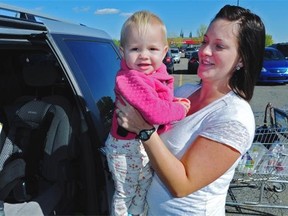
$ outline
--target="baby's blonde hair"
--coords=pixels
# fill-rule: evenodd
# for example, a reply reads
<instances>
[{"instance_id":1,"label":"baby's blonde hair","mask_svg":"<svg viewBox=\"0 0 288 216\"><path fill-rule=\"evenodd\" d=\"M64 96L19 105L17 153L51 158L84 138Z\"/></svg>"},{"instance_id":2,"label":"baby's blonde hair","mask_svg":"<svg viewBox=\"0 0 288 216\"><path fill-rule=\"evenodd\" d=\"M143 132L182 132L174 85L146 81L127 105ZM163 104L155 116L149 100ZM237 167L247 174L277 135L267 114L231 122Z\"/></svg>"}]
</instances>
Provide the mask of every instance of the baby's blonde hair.
<instances>
[{"instance_id":1,"label":"baby's blonde hair","mask_svg":"<svg viewBox=\"0 0 288 216\"><path fill-rule=\"evenodd\" d=\"M131 27L132 26L138 28L139 35L144 35L147 29L148 25L153 24L159 24L159 26L162 30L163 34L163 41L166 46L168 44L167 37L167 32L166 27L160 18L154 14L148 11L142 10L144 11L140 11L136 12L126 20L122 27L121 31L120 46L123 48L129 37L129 35L127 35L127 29Z\"/></svg>"}]
</instances>

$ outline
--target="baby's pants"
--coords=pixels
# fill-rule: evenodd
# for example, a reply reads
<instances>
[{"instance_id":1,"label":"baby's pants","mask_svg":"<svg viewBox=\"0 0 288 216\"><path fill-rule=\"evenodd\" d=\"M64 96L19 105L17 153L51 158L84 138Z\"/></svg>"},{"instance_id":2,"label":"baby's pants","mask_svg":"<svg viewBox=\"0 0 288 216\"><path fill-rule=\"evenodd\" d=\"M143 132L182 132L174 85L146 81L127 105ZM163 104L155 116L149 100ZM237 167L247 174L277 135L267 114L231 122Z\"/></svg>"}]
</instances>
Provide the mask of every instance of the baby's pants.
<instances>
[{"instance_id":1,"label":"baby's pants","mask_svg":"<svg viewBox=\"0 0 288 216\"><path fill-rule=\"evenodd\" d=\"M115 188L115 192L113 198L111 215L124 216L129 214L138 215L143 213L146 202L146 194L151 182L152 178L152 172L151 168L149 164L149 160L144 148L141 142L137 140L118 140L109 135L109 136L106 142L106 150L108 163L114 182Z\"/></svg>"}]
</instances>

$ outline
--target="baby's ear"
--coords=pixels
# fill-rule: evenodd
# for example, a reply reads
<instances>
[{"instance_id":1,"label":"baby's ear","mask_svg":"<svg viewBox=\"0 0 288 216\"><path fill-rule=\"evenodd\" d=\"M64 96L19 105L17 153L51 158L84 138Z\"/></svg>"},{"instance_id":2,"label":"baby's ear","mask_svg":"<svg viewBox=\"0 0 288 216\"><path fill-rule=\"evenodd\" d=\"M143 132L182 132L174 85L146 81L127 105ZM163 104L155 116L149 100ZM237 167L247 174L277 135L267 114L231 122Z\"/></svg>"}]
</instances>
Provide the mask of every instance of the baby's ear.
<instances>
[{"instance_id":1,"label":"baby's ear","mask_svg":"<svg viewBox=\"0 0 288 216\"><path fill-rule=\"evenodd\" d=\"M166 54L169 48L170 47L166 45L164 48L165 54Z\"/></svg>"},{"instance_id":2,"label":"baby's ear","mask_svg":"<svg viewBox=\"0 0 288 216\"><path fill-rule=\"evenodd\" d=\"M123 47L119 47L120 52L122 59L124 56L124 51Z\"/></svg>"},{"instance_id":3,"label":"baby's ear","mask_svg":"<svg viewBox=\"0 0 288 216\"><path fill-rule=\"evenodd\" d=\"M162 60L163 59L164 59L165 56L168 51L169 47L167 46L165 46L163 52Z\"/></svg>"}]
</instances>

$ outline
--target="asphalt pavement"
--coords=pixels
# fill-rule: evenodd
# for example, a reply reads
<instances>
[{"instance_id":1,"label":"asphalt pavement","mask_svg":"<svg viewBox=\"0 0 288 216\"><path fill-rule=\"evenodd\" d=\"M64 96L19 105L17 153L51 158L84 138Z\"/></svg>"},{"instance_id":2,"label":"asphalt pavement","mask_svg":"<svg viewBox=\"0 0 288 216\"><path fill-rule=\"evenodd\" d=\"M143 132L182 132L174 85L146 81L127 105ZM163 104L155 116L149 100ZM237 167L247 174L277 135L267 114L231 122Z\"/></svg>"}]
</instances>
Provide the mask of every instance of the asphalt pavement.
<instances>
[{"instance_id":1,"label":"asphalt pavement","mask_svg":"<svg viewBox=\"0 0 288 216\"><path fill-rule=\"evenodd\" d=\"M255 188L251 188L245 187L233 189L233 197L227 195L227 201L232 201L232 197L236 198L238 202L244 202L252 199L253 201L252 205L242 206L242 208L238 208L231 206L226 206L226 216L253 215L259 215L288 216L288 186L286 190L286 188L288 181L283 181L284 189L283 191L275 193L272 191L263 190L261 195L261 185L257 181ZM264 120L264 113L266 105L270 102L273 106L281 109L288 112L288 84L286 85L256 85L253 97L250 104L255 115L256 122L258 125L262 125ZM174 77L175 79L175 88L187 82L192 83L198 83L200 80L198 76L196 75L187 74L188 59L182 57L180 63L174 65L175 69ZM262 207L256 205L260 198L261 198L260 202L266 204ZM283 206L286 208L275 208Z\"/></svg>"},{"instance_id":2,"label":"asphalt pavement","mask_svg":"<svg viewBox=\"0 0 288 216\"><path fill-rule=\"evenodd\" d=\"M266 106L268 102L270 102L276 107L286 110L288 110L288 84L286 85L256 85L253 97L251 101L250 102L252 108L254 112L258 113L259 112L264 112ZM176 87L188 82L192 83L196 83L200 80L198 76L196 75L187 74L188 63L188 59L184 58L181 58L181 60L179 64L174 64L175 70L174 76L175 78L175 87Z\"/></svg>"}]
</instances>

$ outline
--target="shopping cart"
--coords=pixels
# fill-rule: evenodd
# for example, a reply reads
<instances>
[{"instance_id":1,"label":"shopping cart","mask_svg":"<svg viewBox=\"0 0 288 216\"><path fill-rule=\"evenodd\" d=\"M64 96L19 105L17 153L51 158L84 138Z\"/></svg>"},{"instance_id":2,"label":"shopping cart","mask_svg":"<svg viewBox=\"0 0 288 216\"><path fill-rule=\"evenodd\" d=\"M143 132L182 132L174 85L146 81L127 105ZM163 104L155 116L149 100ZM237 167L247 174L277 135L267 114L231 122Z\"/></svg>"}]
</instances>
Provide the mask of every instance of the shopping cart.
<instances>
[{"instance_id":1,"label":"shopping cart","mask_svg":"<svg viewBox=\"0 0 288 216\"><path fill-rule=\"evenodd\" d=\"M256 127L255 135L253 143L251 147L245 155L241 159L236 169L235 174L229 188L226 206L234 206L237 211L240 213L243 207L288 209L288 198L286 188L288 181L288 116L285 111L272 106L272 104L268 103L265 109L265 114L255 113ZM259 125L259 120L264 118L264 124Z\"/></svg>"}]
</instances>

